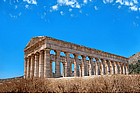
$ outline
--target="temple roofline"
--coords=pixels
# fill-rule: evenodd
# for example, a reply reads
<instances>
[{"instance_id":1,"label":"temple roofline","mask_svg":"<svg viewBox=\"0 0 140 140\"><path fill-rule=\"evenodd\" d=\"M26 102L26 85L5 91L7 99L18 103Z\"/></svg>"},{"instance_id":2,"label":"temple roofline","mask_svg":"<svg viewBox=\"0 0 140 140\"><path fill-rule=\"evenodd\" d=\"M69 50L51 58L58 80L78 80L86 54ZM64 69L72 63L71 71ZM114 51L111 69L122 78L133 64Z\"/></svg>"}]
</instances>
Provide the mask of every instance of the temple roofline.
<instances>
[{"instance_id":1,"label":"temple roofline","mask_svg":"<svg viewBox=\"0 0 140 140\"><path fill-rule=\"evenodd\" d=\"M29 48L37 43L38 43L38 40L40 42L46 39L55 40L53 41L58 41L68 44L74 45L79 47L83 47L89 49L90 49L104 53L106 53L110 55L113 55L127 59L128 59L130 58L126 57L120 55L107 52L93 48L82 45L77 44L66 41L51 37L47 36L38 36L31 38L31 39L27 44L24 50L24 52ZM33 39L38 39L37 42L32 45L30 45L30 44Z\"/></svg>"}]
</instances>

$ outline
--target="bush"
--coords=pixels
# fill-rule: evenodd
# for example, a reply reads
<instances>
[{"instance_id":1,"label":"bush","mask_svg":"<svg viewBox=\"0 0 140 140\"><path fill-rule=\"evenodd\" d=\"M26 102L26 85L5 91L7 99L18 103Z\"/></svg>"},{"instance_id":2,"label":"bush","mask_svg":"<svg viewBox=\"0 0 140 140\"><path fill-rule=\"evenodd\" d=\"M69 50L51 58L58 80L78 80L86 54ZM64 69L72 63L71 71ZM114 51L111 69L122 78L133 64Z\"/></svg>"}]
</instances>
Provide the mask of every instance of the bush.
<instances>
[{"instance_id":1,"label":"bush","mask_svg":"<svg viewBox=\"0 0 140 140\"><path fill-rule=\"evenodd\" d=\"M72 78L67 78L43 79L37 78L39 79L23 79L25 78L9 80L0 82L0 92L5 93L51 93L122 93L120 92L125 93L133 92L137 93L140 92L140 75L114 75L110 76L98 76L92 77Z\"/></svg>"}]
</instances>

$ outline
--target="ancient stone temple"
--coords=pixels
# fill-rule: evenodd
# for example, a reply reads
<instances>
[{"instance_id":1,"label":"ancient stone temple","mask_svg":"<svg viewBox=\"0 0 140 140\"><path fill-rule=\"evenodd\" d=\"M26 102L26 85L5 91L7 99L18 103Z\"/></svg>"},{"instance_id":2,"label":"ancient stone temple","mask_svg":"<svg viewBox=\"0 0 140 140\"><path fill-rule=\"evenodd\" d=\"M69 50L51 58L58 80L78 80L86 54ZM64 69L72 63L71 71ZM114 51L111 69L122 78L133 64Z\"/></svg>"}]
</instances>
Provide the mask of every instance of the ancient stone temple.
<instances>
[{"instance_id":1,"label":"ancient stone temple","mask_svg":"<svg viewBox=\"0 0 140 140\"><path fill-rule=\"evenodd\" d=\"M128 58L109 53L94 49L74 44L48 37L44 36L38 36L40 37L35 37L31 39L24 50L25 55L24 58L25 63L24 66L24 77L27 78L40 77L44 78L61 77L73 77L71 76L77 77L88 76L97 75L101 75L122 74L128 74Z\"/></svg>"}]
</instances>

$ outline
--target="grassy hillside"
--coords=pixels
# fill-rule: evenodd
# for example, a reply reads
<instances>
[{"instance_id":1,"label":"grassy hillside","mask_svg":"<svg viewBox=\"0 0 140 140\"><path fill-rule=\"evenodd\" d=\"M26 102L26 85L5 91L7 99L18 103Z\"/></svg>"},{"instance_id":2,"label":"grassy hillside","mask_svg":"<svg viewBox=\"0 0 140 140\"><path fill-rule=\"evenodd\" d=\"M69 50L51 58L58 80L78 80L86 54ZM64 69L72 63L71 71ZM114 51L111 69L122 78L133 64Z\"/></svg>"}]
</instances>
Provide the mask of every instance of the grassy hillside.
<instances>
[{"instance_id":1,"label":"grassy hillside","mask_svg":"<svg viewBox=\"0 0 140 140\"><path fill-rule=\"evenodd\" d=\"M112 92L110 93L122 92L126 93L133 92L140 92L140 75L114 75L110 76L103 76L93 77L73 78L68 78L48 79L27 79L19 78L7 80L1 80L0 83L0 92L7 92L9 93L14 92L23 93L25 92L30 93L34 92L36 93L40 92L51 93L103 93L101 92L105 93Z\"/></svg>"}]
</instances>

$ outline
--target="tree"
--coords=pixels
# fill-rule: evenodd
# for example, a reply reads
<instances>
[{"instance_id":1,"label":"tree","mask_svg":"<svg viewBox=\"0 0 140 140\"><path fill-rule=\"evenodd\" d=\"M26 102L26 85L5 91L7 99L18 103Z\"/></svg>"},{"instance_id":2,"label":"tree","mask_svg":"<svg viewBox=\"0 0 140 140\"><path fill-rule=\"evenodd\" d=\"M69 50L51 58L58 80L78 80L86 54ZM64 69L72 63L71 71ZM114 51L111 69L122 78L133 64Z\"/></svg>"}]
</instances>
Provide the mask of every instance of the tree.
<instances>
[{"instance_id":1,"label":"tree","mask_svg":"<svg viewBox=\"0 0 140 140\"><path fill-rule=\"evenodd\" d=\"M140 60L138 60L138 62L134 64L129 64L129 74L133 74L131 73L136 74L140 74Z\"/></svg>"}]
</instances>

